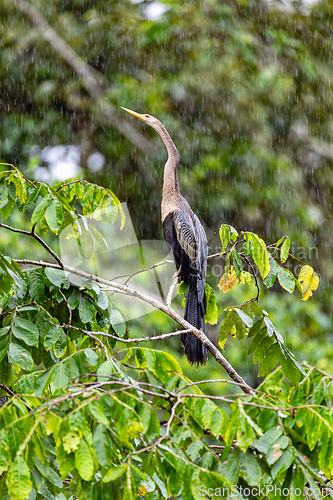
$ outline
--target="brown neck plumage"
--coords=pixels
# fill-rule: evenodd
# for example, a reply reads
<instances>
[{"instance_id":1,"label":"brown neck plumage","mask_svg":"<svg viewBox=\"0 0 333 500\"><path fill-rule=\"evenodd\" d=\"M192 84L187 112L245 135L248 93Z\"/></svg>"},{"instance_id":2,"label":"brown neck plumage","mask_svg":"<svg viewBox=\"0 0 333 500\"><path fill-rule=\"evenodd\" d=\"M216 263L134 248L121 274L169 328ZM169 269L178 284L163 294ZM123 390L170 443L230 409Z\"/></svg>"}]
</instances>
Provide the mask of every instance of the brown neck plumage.
<instances>
[{"instance_id":1,"label":"brown neck plumage","mask_svg":"<svg viewBox=\"0 0 333 500\"><path fill-rule=\"evenodd\" d=\"M160 126L155 129L159 134L165 144L168 154L168 159L165 166L164 173L162 204L162 222L168 214L178 208L179 198L180 196L178 180L177 171L180 158L178 151L169 134L163 125L161 123Z\"/></svg>"}]
</instances>

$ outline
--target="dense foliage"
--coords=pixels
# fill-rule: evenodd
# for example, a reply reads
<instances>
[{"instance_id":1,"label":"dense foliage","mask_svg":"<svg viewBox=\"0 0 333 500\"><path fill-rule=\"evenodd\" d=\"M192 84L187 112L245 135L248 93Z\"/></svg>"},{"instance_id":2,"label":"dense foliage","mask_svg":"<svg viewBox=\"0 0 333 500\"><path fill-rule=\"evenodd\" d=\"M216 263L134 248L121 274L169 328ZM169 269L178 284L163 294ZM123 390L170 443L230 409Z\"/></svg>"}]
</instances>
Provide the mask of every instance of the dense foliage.
<instances>
[{"instance_id":1,"label":"dense foliage","mask_svg":"<svg viewBox=\"0 0 333 500\"><path fill-rule=\"evenodd\" d=\"M53 186L25 179L19 170L11 167L0 174L1 216L10 221L16 210L25 216L27 230L0 222L1 232L10 231L34 240L46 250L49 262L15 258L15 248L10 255L0 255L1 307L0 350L1 387L6 397L0 410L0 498L13 500L52 498L168 498L172 496L188 499L228 497L230 493L240 495L248 490L258 498L304 498L308 493L319 499L331 489L333 431L331 425L331 377L313 368L302 367L284 343L283 338L259 303L259 275L269 289L276 279L289 293L297 286L301 300L307 301L318 286L318 276L309 265L303 266L297 278L283 266L289 256L290 239L285 236L273 246L279 249L278 259L255 233L245 232L240 234L231 226L221 225L220 238L226 265L219 285L226 293L238 282L249 284L254 279L258 291L256 297L230 309L220 328L220 347L229 335L253 338L248 351L254 353L253 361L260 364L259 375L269 374L257 390L251 389L224 361L203 333L199 332L213 356L208 363L219 361L233 380L202 380L193 384L184 374L178 362L167 352L143 347L139 344L149 339L132 338L129 327L115 308L113 294L118 291L151 303L186 328L191 327L170 308L114 279L106 280L65 264L44 239L48 231L59 235L68 225L84 261L93 260L103 237L89 221L100 220L106 224L125 223L120 203L111 191L90 183L73 179ZM228 396L203 393L202 384L232 383L245 393L231 391ZM207 287L207 322L216 323L218 313L213 289ZM75 274L85 279L80 287L72 283ZM280 360L282 365L269 375Z\"/></svg>"},{"instance_id":2,"label":"dense foliage","mask_svg":"<svg viewBox=\"0 0 333 500\"><path fill-rule=\"evenodd\" d=\"M287 344L301 357L331 372L332 347L322 348L322 339L330 340L332 327L330 290L333 273L331 257L332 146L332 2L323 0L310 8L297 5L283 9L280 2L185 1L165 3L168 10L157 20L148 19L146 13L151 1L137 5L124 1L42 1L34 4L21 0L15 3L3 0L0 39L0 130L2 160L15 164L32 177L43 163L44 147L71 144L80 146L82 177L109 188L128 204L138 237L142 239L162 238L159 211L164 149L154 131L144 129L130 117L121 115L120 106L149 112L163 121L181 152L182 166L179 172L181 189L207 229L208 239L222 222L254 232L272 243L285 233L291 236L293 254L310 263L323 276L316 303L306 307L278 294L263 300L283 329L288 330ZM97 171L89 169L87 161L96 150L106 156L104 169ZM243 366L244 349L239 344L231 354L239 368L254 378L251 366ZM244 299L236 287L231 293L238 302ZM217 295L218 304L225 307L225 296ZM217 339L218 331L211 329L210 336Z\"/></svg>"}]
</instances>

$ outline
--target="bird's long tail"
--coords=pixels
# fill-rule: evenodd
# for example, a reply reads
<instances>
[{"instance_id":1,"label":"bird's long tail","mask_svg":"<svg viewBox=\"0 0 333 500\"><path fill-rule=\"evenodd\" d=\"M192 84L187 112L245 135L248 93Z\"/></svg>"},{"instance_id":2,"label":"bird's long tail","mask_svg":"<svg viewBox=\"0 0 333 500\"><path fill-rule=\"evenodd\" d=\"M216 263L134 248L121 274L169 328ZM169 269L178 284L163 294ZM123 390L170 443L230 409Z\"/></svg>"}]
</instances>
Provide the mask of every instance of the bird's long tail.
<instances>
[{"instance_id":1,"label":"bird's long tail","mask_svg":"<svg viewBox=\"0 0 333 500\"><path fill-rule=\"evenodd\" d=\"M199 301L197 288L189 285L186 300L185 312L184 319L197 328L205 333L205 324L204 317L206 309L206 304L205 293L203 296L203 300ZM192 334L182 334L181 341L184 347L185 354L190 364L196 363L197 365L206 363L208 354L206 348L198 338Z\"/></svg>"}]
</instances>

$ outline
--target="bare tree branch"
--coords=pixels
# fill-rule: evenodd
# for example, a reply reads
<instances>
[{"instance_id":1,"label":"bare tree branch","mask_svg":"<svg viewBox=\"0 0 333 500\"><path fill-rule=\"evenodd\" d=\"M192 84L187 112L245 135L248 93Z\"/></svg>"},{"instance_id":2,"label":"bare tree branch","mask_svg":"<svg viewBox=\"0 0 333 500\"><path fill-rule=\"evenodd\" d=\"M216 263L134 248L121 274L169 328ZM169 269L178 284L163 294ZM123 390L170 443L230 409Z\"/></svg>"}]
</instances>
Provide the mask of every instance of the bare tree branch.
<instances>
[{"instance_id":1,"label":"bare tree branch","mask_svg":"<svg viewBox=\"0 0 333 500\"><path fill-rule=\"evenodd\" d=\"M152 341L161 340L165 340L172 337L181 335L181 334L190 332L190 330L182 330L176 331L169 333L156 336L139 338L134 338L124 339L115 335L110 334L106 332L97 331L91 331L87 330L67 324L57 325L52 323L52 325L61 328L78 330L79 331L90 336L103 336L114 339L121 343L136 343Z\"/></svg>"},{"instance_id":2,"label":"bare tree branch","mask_svg":"<svg viewBox=\"0 0 333 500\"><path fill-rule=\"evenodd\" d=\"M169 308L171 308L171 304L172 296L174 290L179 281L178 278L179 274L178 272L174 274L173 279L174 277L173 282L170 287L166 300L166 303Z\"/></svg>"},{"instance_id":3,"label":"bare tree branch","mask_svg":"<svg viewBox=\"0 0 333 500\"><path fill-rule=\"evenodd\" d=\"M53 264L53 268L63 269L63 270L81 277L87 280L93 281L107 286L114 290L129 296L134 297L160 310L173 319L185 329L189 331L201 340L201 341L216 360L225 370L232 379L239 384L239 386L245 393L254 395L252 388L247 384L237 372L224 357L221 353L201 330L199 330L189 323L172 309L157 300L146 295L134 289L128 287L119 283L113 282L71 267L64 264L57 266ZM48 263L32 261L25 259L23 263L29 263L33 265L39 265L45 267L50 267ZM20 260L16 260L16 262L23 262Z\"/></svg>"},{"instance_id":4,"label":"bare tree branch","mask_svg":"<svg viewBox=\"0 0 333 500\"><path fill-rule=\"evenodd\" d=\"M0 223L0 226L13 232L23 234L32 237L38 241L47 251L58 263L59 265L58 267L62 268L62 262L59 256L47 245L45 241L32 230L33 231L28 231L20 229L15 228L2 223ZM52 265L50 266L46 266L49 267L53 267Z\"/></svg>"}]
</instances>

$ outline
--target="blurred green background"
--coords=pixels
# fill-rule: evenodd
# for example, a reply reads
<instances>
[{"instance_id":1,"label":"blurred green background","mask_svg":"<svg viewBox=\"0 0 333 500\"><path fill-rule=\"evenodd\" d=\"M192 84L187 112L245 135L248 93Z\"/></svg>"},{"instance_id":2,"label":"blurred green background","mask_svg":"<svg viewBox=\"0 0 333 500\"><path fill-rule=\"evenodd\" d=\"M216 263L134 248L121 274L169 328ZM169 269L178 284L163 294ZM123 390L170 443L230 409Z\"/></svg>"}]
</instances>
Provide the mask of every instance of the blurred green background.
<instances>
[{"instance_id":1,"label":"blurred green background","mask_svg":"<svg viewBox=\"0 0 333 500\"><path fill-rule=\"evenodd\" d=\"M182 192L204 225L209 239L222 223L230 223L239 230L253 231L272 244L285 234L291 236L293 253L320 273L320 288L308 302L300 303L296 294L290 295L276 284L268 295L262 287L261 302L289 346L298 358L333 373L332 313L333 237L331 208L333 180L332 172L333 152L333 1L313 3L246 0L167 1L149 2L63 0L1 1L0 52L0 119L1 161L15 164L28 177L53 182L75 175L110 188L128 206L137 237L142 240L163 239L160 208L165 148L155 132L121 110L121 106L157 116L168 129L181 155L179 178ZM253 296L254 288L237 285L229 294L220 294L216 287L221 275L221 261L211 263L208 281L216 291L219 309L219 324L206 330L216 344L224 307L241 303ZM252 386L257 384L256 369L247 353L248 342L230 338L225 347L226 357ZM186 374L193 378L225 377L221 368L212 360L198 372L187 364L177 338L154 347L169 350L179 359ZM131 335L156 335L173 330L174 324L155 311L132 323ZM0 239L1 250L13 256L46 257L28 241L5 233ZM220 249L217 235L211 243L211 254ZM17 212L11 222L22 226L26 223ZM294 271L298 261L286 262Z\"/></svg>"}]
</instances>

